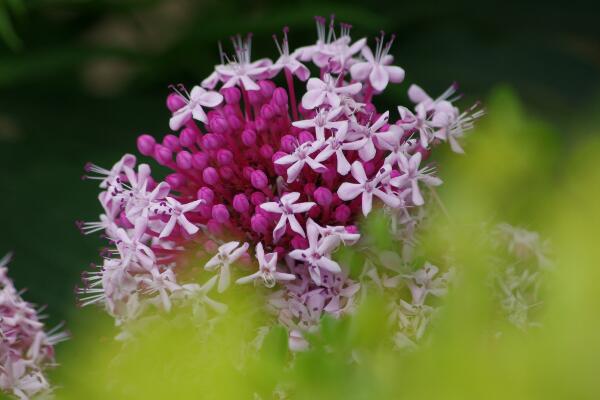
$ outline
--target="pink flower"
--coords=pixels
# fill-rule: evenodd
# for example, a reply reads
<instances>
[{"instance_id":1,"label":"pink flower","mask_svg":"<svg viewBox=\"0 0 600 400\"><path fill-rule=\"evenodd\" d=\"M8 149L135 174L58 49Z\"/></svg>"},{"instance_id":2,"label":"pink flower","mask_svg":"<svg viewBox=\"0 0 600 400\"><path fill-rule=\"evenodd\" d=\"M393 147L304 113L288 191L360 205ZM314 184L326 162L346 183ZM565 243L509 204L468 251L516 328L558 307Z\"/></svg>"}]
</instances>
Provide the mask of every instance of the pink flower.
<instances>
[{"instance_id":1,"label":"pink flower","mask_svg":"<svg viewBox=\"0 0 600 400\"><path fill-rule=\"evenodd\" d=\"M314 128L317 140L321 142L325 140L325 130L338 129L345 125L347 128L347 121L336 121L340 116L342 110L341 106L336 108L328 109L320 109L316 111L316 115L312 119L296 121L292 123L293 126L304 129Z\"/></svg>"},{"instance_id":2,"label":"pink flower","mask_svg":"<svg viewBox=\"0 0 600 400\"><path fill-rule=\"evenodd\" d=\"M389 116L389 112L386 111L371 125L369 121L365 126L360 124L354 120L350 120L350 136L352 140L362 139L366 139L365 143L359 150L359 155L362 160L369 161L375 157L376 152L376 148L374 140L380 133L379 131L385 124L386 126Z\"/></svg>"},{"instance_id":3,"label":"pink flower","mask_svg":"<svg viewBox=\"0 0 600 400\"><path fill-rule=\"evenodd\" d=\"M389 82L400 83L404 80L405 73L403 69L397 66L388 65L392 63L393 57L388 54L395 36L393 35L389 42L384 47L384 36L382 32L381 38L376 38L377 43L375 56L372 52L369 47L362 47L362 54L366 61L354 63L350 69L353 78L360 81L364 81L368 78L371 85L374 89L380 92L386 88Z\"/></svg>"},{"instance_id":4,"label":"pink flower","mask_svg":"<svg viewBox=\"0 0 600 400\"><path fill-rule=\"evenodd\" d=\"M203 203L203 200L196 200L186 204L182 204L173 197L166 197L166 205L162 207L166 210L164 212L170 216L169 220L162 230L159 237L162 238L169 236L177 223L180 226L190 235L192 235L198 232L199 228L188 220L185 215L187 213L196 209L199 205Z\"/></svg>"},{"instance_id":5,"label":"pink flower","mask_svg":"<svg viewBox=\"0 0 600 400\"><path fill-rule=\"evenodd\" d=\"M227 88L235 86L239 86L248 91L256 91L261 89L253 80L265 77L269 74L269 68L272 64L271 60L263 59L251 63L251 35L247 36L246 40L242 40L240 36L232 39L236 56L229 64L216 66L215 68L220 78L224 83L223 88Z\"/></svg>"},{"instance_id":6,"label":"pink flower","mask_svg":"<svg viewBox=\"0 0 600 400\"><path fill-rule=\"evenodd\" d=\"M127 266L132 262L139 262L142 266L148 270L152 268L155 262L155 255L151 249L143 241L147 225L147 221L139 217L135 224L133 232L129 233L124 228L119 228L116 232L116 238L115 236L117 250L120 256L123 265Z\"/></svg>"},{"instance_id":7,"label":"pink flower","mask_svg":"<svg viewBox=\"0 0 600 400\"><path fill-rule=\"evenodd\" d=\"M308 248L301 250L300 249L291 251L288 255L292 258L306 263L311 267L314 274L313 278L318 284L320 280L320 273L318 269L321 268L331 272L336 273L341 271L339 264L329 258L331 253L337 246L340 242L334 237L330 236L320 239L319 226L310 218L307 223L307 228Z\"/></svg>"},{"instance_id":8,"label":"pink flower","mask_svg":"<svg viewBox=\"0 0 600 400\"><path fill-rule=\"evenodd\" d=\"M334 78L331 74L326 74L322 80L318 78L309 78L307 85L307 92L302 98L302 106L306 109L313 109L322 105L326 104L334 108L339 107L341 102L340 98L340 94L355 95L361 90L362 85L358 82L346 85L344 85L342 81L340 86L338 82L339 78Z\"/></svg>"},{"instance_id":9,"label":"pink flower","mask_svg":"<svg viewBox=\"0 0 600 400\"><path fill-rule=\"evenodd\" d=\"M346 152L351 151L361 151L367 143L368 139L364 138L353 141L347 141L348 129L348 124L346 121L336 130L335 134L327 139L324 147L315 160L318 162L322 162L327 160L335 153L337 165L337 172L342 175L347 175L351 168L351 166L346 157Z\"/></svg>"},{"instance_id":10,"label":"pink flower","mask_svg":"<svg viewBox=\"0 0 600 400\"><path fill-rule=\"evenodd\" d=\"M390 174L392 168L388 165L385 165L380 169L375 177L371 179L367 178L363 165L360 161L356 161L352 164L351 173L357 183L351 183L345 182L339 187L338 192L340 199L345 200L351 200L362 194L362 209L363 215L367 216L370 212L372 208L372 204L373 196L380 198L384 203L393 208L400 206L400 200L394 196L382 191L379 187L380 182Z\"/></svg>"},{"instance_id":11,"label":"pink flower","mask_svg":"<svg viewBox=\"0 0 600 400\"><path fill-rule=\"evenodd\" d=\"M210 259L204 266L205 269L211 271L218 267L220 267L218 291L220 293L226 290L229 285L230 279L230 268L231 264L238 260L247 250L250 244L246 243L239 246L240 243L236 241L232 241L219 246L217 254Z\"/></svg>"},{"instance_id":12,"label":"pink flower","mask_svg":"<svg viewBox=\"0 0 600 400\"><path fill-rule=\"evenodd\" d=\"M91 163L86 164L85 168L86 172L93 172L99 175L97 176L85 176L85 178L90 179L101 180L99 187L103 189L108 188L117 181L117 180L124 172L126 167L133 167L136 162L136 157L130 154L126 154L109 170L103 168Z\"/></svg>"},{"instance_id":13,"label":"pink flower","mask_svg":"<svg viewBox=\"0 0 600 400\"><path fill-rule=\"evenodd\" d=\"M207 91L199 86L194 86L189 94L182 84L177 91L187 104L174 112L170 120L169 125L172 130L178 130L187 122L192 118L204 123L208 122L207 116L202 107L217 107L223 100L223 96L219 93L211 91Z\"/></svg>"},{"instance_id":14,"label":"pink flower","mask_svg":"<svg viewBox=\"0 0 600 400\"><path fill-rule=\"evenodd\" d=\"M289 29L287 27L283 29L284 37L281 46L274 34L274 38L277 48L280 54L279 58L273 65L269 67L270 71L276 74L280 72L282 69L286 69L292 74L296 76L302 81L306 81L310 75L310 71L305 65L298 61L299 53L297 52L290 54L288 36Z\"/></svg>"},{"instance_id":15,"label":"pink flower","mask_svg":"<svg viewBox=\"0 0 600 400\"><path fill-rule=\"evenodd\" d=\"M261 278L268 289L274 287L277 281L288 281L296 279L296 276L292 274L279 272L276 271L277 259L277 253L273 253L265 254L262 243L259 242L256 248L256 257L259 263L259 270L254 274L241 278L236 281L237 284L244 284L252 281Z\"/></svg>"},{"instance_id":16,"label":"pink flower","mask_svg":"<svg viewBox=\"0 0 600 400\"><path fill-rule=\"evenodd\" d=\"M412 200L415 205L423 205L424 201L419 188L418 182L422 181L430 186L437 186L442 184L442 180L432 175L433 170L427 167L419 169L422 157L420 152L417 152L408 158L404 155L400 154L398 160L398 164L403 175L390 179L391 184L396 187L409 186L412 191Z\"/></svg>"},{"instance_id":17,"label":"pink flower","mask_svg":"<svg viewBox=\"0 0 600 400\"><path fill-rule=\"evenodd\" d=\"M54 345L69 338L67 333L59 332L61 325L49 331L44 331L43 316L39 316L33 305L21 299L21 292L16 289L13 282L8 276L7 266L11 257L9 253L0 260L0 391L8 395L24 400L41 397L45 397L51 393L50 385L44 374L45 370L55 365L54 356L55 352Z\"/></svg>"},{"instance_id":18,"label":"pink flower","mask_svg":"<svg viewBox=\"0 0 600 400\"><path fill-rule=\"evenodd\" d=\"M304 230L297 220L294 214L306 212L316 204L313 202L306 202L294 204L300 198L300 193L296 192L283 195L278 202L267 202L260 205L263 210L282 215L273 231L274 240L277 242L285 232L287 222L289 222L291 229L305 238Z\"/></svg>"},{"instance_id":19,"label":"pink flower","mask_svg":"<svg viewBox=\"0 0 600 400\"><path fill-rule=\"evenodd\" d=\"M287 180L288 183L294 182L298 177L304 166L307 165L313 170L317 172L323 172L328 169L310 156L321 148L321 143L317 141L318 142L306 142L296 147L294 153L289 155L284 156L276 160L274 164L281 165L290 165L287 170L288 179Z\"/></svg>"}]
</instances>

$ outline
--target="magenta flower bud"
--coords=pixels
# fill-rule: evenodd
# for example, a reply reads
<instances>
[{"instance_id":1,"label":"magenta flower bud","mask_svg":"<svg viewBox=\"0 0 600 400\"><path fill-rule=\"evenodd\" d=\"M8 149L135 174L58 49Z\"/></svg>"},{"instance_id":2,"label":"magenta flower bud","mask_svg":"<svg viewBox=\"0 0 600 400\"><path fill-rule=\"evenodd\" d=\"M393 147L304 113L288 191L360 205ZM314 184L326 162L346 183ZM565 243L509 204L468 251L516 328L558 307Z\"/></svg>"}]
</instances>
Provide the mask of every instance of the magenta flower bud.
<instances>
[{"instance_id":1,"label":"magenta flower bud","mask_svg":"<svg viewBox=\"0 0 600 400\"><path fill-rule=\"evenodd\" d=\"M364 111L367 115L371 114L376 115L379 117L379 115L377 115L377 111L375 107L372 103L365 104Z\"/></svg>"},{"instance_id":2,"label":"magenta flower bud","mask_svg":"<svg viewBox=\"0 0 600 400\"><path fill-rule=\"evenodd\" d=\"M230 87L232 88L227 88L221 89L221 93L223 96L227 104L236 104L240 102L241 98L241 94L239 90L235 87Z\"/></svg>"},{"instance_id":3,"label":"magenta flower bud","mask_svg":"<svg viewBox=\"0 0 600 400\"><path fill-rule=\"evenodd\" d=\"M241 138L243 143L243 144L247 146L251 146L255 144L256 140L256 132L252 130L248 129L247 129L242 132Z\"/></svg>"},{"instance_id":4,"label":"magenta flower bud","mask_svg":"<svg viewBox=\"0 0 600 400\"><path fill-rule=\"evenodd\" d=\"M263 216L259 214L257 214L251 217L251 226L252 230L256 232L256 233L265 234L269 233L269 223L267 219Z\"/></svg>"},{"instance_id":5,"label":"magenta flower bud","mask_svg":"<svg viewBox=\"0 0 600 400\"><path fill-rule=\"evenodd\" d=\"M303 190L306 195L310 197L311 196L312 196L317 187L315 186L317 185L311 182L304 185L304 190Z\"/></svg>"},{"instance_id":6,"label":"magenta flower bud","mask_svg":"<svg viewBox=\"0 0 600 400\"><path fill-rule=\"evenodd\" d=\"M201 187L197 192L197 198L204 201L206 205L211 205L214 199L214 191L211 189L207 187Z\"/></svg>"},{"instance_id":7,"label":"magenta flower bud","mask_svg":"<svg viewBox=\"0 0 600 400\"><path fill-rule=\"evenodd\" d=\"M227 121L230 128L237 131L243 127L243 121L236 115L230 115L227 117Z\"/></svg>"},{"instance_id":8,"label":"magenta flower bud","mask_svg":"<svg viewBox=\"0 0 600 400\"><path fill-rule=\"evenodd\" d=\"M334 213L335 219L341 223L344 223L350 218L351 214L351 210L347 205L343 204L336 208Z\"/></svg>"},{"instance_id":9,"label":"magenta flower bud","mask_svg":"<svg viewBox=\"0 0 600 400\"><path fill-rule=\"evenodd\" d=\"M308 216L313 219L314 219L318 218L321 213L321 208L315 205L316 206L311 207L308 212Z\"/></svg>"},{"instance_id":10,"label":"magenta flower bud","mask_svg":"<svg viewBox=\"0 0 600 400\"><path fill-rule=\"evenodd\" d=\"M169 111L174 112L186 105L185 101L181 96L176 93L172 93L167 96L166 105L169 110Z\"/></svg>"},{"instance_id":11,"label":"magenta flower bud","mask_svg":"<svg viewBox=\"0 0 600 400\"><path fill-rule=\"evenodd\" d=\"M219 165L228 165L232 163L233 159L233 154L230 150L224 149L219 149L217 152L216 158Z\"/></svg>"},{"instance_id":12,"label":"magenta flower bud","mask_svg":"<svg viewBox=\"0 0 600 400\"><path fill-rule=\"evenodd\" d=\"M262 132L263 132L268 129L269 125L267 123L262 117L258 117L255 121L255 127L257 131Z\"/></svg>"},{"instance_id":13,"label":"magenta flower bud","mask_svg":"<svg viewBox=\"0 0 600 400\"><path fill-rule=\"evenodd\" d=\"M199 207L199 212L202 218L209 219L212 217L212 206L210 205L201 204Z\"/></svg>"},{"instance_id":14,"label":"magenta flower bud","mask_svg":"<svg viewBox=\"0 0 600 400\"><path fill-rule=\"evenodd\" d=\"M162 144L166 147L170 149L172 151L177 151L180 149L180 145L178 137L174 135L170 134L167 134L163 139Z\"/></svg>"},{"instance_id":15,"label":"magenta flower bud","mask_svg":"<svg viewBox=\"0 0 600 400\"><path fill-rule=\"evenodd\" d=\"M155 140L152 136L145 134L141 135L137 138L137 146L140 153L146 156L151 156L154 152L154 148L156 144Z\"/></svg>"},{"instance_id":16,"label":"magenta flower bud","mask_svg":"<svg viewBox=\"0 0 600 400\"><path fill-rule=\"evenodd\" d=\"M187 151L184 150L177 153L176 158L176 163L178 167L178 168L186 170L191 168L192 166L192 154Z\"/></svg>"},{"instance_id":17,"label":"magenta flower bud","mask_svg":"<svg viewBox=\"0 0 600 400\"><path fill-rule=\"evenodd\" d=\"M181 132L179 136L179 141L181 145L181 146L188 147L192 147L195 143L198 137L198 134L192 129L188 128L184 128Z\"/></svg>"},{"instance_id":18,"label":"magenta flower bud","mask_svg":"<svg viewBox=\"0 0 600 400\"><path fill-rule=\"evenodd\" d=\"M219 245L215 242L214 241L209 239L205 242L203 247L207 253L212 254L216 253L218 250Z\"/></svg>"},{"instance_id":19,"label":"magenta flower bud","mask_svg":"<svg viewBox=\"0 0 600 400\"><path fill-rule=\"evenodd\" d=\"M218 138L215 134L211 133L208 133L202 137L202 145L203 149L209 150L213 150L218 149L220 144Z\"/></svg>"},{"instance_id":20,"label":"magenta flower bud","mask_svg":"<svg viewBox=\"0 0 600 400\"><path fill-rule=\"evenodd\" d=\"M307 239L299 235L295 235L293 239L291 240L291 244L294 249L304 249L308 248L308 243Z\"/></svg>"},{"instance_id":21,"label":"magenta flower bud","mask_svg":"<svg viewBox=\"0 0 600 400\"><path fill-rule=\"evenodd\" d=\"M297 140L294 136L290 135L284 135L281 139L280 144L281 142L281 150L282 150L287 153L291 153L294 151Z\"/></svg>"},{"instance_id":22,"label":"magenta flower bud","mask_svg":"<svg viewBox=\"0 0 600 400\"><path fill-rule=\"evenodd\" d=\"M284 106L288 104L288 98L287 91L281 87L274 90L272 99L274 103L280 106Z\"/></svg>"},{"instance_id":23,"label":"magenta flower bud","mask_svg":"<svg viewBox=\"0 0 600 400\"><path fill-rule=\"evenodd\" d=\"M264 189L268 184L268 179L266 175L263 171L259 170L255 170L251 175L250 179L252 186L256 188L257 189Z\"/></svg>"},{"instance_id":24,"label":"magenta flower bud","mask_svg":"<svg viewBox=\"0 0 600 400\"><path fill-rule=\"evenodd\" d=\"M247 180L250 180L251 176L254 171L254 170L252 167L246 166L244 168L243 166L242 173L243 177Z\"/></svg>"},{"instance_id":25,"label":"magenta flower bud","mask_svg":"<svg viewBox=\"0 0 600 400\"><path fill-rule=\"evenodd\" d=\"M310 132L306 131L301 131L298 136L298 140L301 144L304 143L309 142L313 142L315 139L313 135Z\"/></svg>"},{"instance_id":26,"label":"magenta flower bud","mask_svg":"<svg viewBox=\"0 0 600 400\"><path fill-rule=\"evenodd\" d=\"M313 196L315 200L315 202L321 206L325 207L329 207L331 204L333 199L333 195L332 193L328 188L324 187L319 187L313 192Z\"/></svg>"},{"instance_id":27,"label":"magenta flower bud","mask_svg":"<svg viewBox=\"0 0 600 400\"><path fill-rule=\"evenodd\" d=\"M226 133L229 129L229 127L226 119L222 117L216 117L209 120L209 125L212 131L216 133Z\"/></svg>"},{"instance_id":28,"label":"magenta flower bud","mask_svg":"<svg viewBox=\"0 0 600 400\"><path fill-rule=\"evenodd\" d=\"M262 102L264 100L263 99L261 95L260 90L251 90L247 92L248 96L248 99L251 105L256 105Z\"/></svg>"},{"instance_id":29,"label":"magenta flower bud","mask_svg":"<svg viewBox=\"0 0 600 400\"><path fill-rule=\"evenodd\" d=\"M260 87L260 91L263 98L268 99L272 97L274 91L276 86L275 85L272 81L268 80L262 80L257 83Z\"/></svg>"},{"instance_id":30,"label":"magenta flower bud","mask_svg":"<svg viewBox=\"0 0 600 400\"><path fill-rule=\"evenodd\" d=\"M228 166L224 166L219 168L219 175L225 180L231 180L234 176L235 174L232 168Z\"/></svg>"},{"instance_id":31,"label":"magenta flower bud","mask_svg":"<svg viewBox=\"0 0 600 400\"><path fill-rule=\"evenodd\" d=\"M359 233L359 230L357 226L353 225L348 225L350 226L346 226L345 228L348 233L355 234Z\"/></svg>"},{"instance_id":32,"label":"magenta flower bud","mask_svg":"<svg viewBox=\"0 0 600 400\"><path fill-rule=\"evenodd\" d=\"M233 207L237 212L242 213L246 213L250 208L249 200L248 199L246 195L242 193L241 193L234 195L233 202Z\"/></svg>"},{"instance_id":33,"label":"magenta flower bud","mask_svg":"<svg viewBox=\"0 0 600 400\"><path fill-rule=\"evenodd\" d=\"M162 145L158 144L154 147L154 152L155 158L159 164L164 165L166 165L172 162L172 153L170 149Z\"/></svg>"},{"instance_id":34,"label":"magenta flower bud","mask_svg":"<svg viewBox=\"0 0 600 400\"><path fill-rule=\"evenodd\" d=\"M185 184L186 180L185 176L181 174L177 173L173 173L168 175L165 179L165 181L172 187L170 188L176 189L183 186Z\"/></svg>"},{"instance_id":35,"label":"magenta flower bud","mask_svg":"<svg viewBox=\"0 0 600 400\"><path fill-rule=\"evenodd\" d=\"M208 231L213 235L218 236L222 234L223 230L222 225L217 221L213 219L212 219L207 222L206 226Z\"/></svg>"},{"instance_id":36,"label":"magenta flower bud","mask_svg":"<svg viewBox=\"0 0 600 400\"><path fill-rule=\"evenodd\" d=\"M262 115L260 116L266 120L270 120L273 119L276 115L276 110L269 104L264 104L261 108L260 114Z\"/></svg>"},{"instance_id":37,"label":"magenta flower bud","mask_svg":"<svg viewBox=\"0 0 600 400\"><path fill-rule=\"evenodd\" d=\"M262 145L259 151L260 154L262 158L269 160L271 160L272 157L274 152L273 148L269 145L267 144L263 144L265 145Z\"/></svg>"},{"instance_id":38,"label":"magenta flower bud","mask_svg":"<svg viewBox=\"0 0 600 400\"><path fill-rule=\"evenodd\" d=\"M192 164L194 168L195 169L199 170L203 170L208 164L208 156L204 153L199 153L194 153L192 157Z\"/></svg>"},{"instance_id":39,"label":"magenta flower bud","mask_svg":"<svg viewBox=\"0 0 600 400\"><path fill-rule=\"evenodd\" d=\"M212 186L214 186L219 180L219 175L215 168L211 167L208 167L203 170L202 175L204 181L208 184Z\"/></svg>"},{"instance_id":40,"label":"magenta flower bud","mask_svg":"<svg viewBox=\"0 0 600 400\"><path fill-rule=\"evenodd\" d=\"M224 223L228 221L230 217L229 211L228 211L226 206L222 204L217 204L212 207L212 218L220 223Z\"/></svg>"},{"instance_id":41,"label":"magenta flower bud","mask_svg":"<svg viewBox=\"0 0 600 400\"><path fill-rule=\"evenodd\" d=\"M258 206L266 201L266 197L264 193L260 192L253 192L250 197L251 202L253 205Z\"/></svg>"}]
</instances>

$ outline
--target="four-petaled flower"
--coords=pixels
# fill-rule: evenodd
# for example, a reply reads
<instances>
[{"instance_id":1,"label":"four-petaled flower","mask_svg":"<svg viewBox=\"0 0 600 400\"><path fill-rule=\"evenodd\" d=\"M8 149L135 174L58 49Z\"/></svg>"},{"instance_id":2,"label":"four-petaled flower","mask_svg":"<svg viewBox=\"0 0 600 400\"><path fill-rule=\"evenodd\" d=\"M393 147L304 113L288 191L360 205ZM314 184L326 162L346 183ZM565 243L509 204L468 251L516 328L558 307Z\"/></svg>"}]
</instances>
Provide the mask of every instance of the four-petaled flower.
<instances>
[{"instance_id":1,"label":"four-petaled flower","mask_svg":"<svg viewBox=\"0 0 600 400\"><path fill-rule=\"evenodd\" d=\"M265 254L262 243L259 242L256 247L256 258L259 264L259 270L253 274L240 278L235 282L238 284L244 284L260 278L268 289L274 287L277 281L288 281L296 279L296 275L292 274L279 272L276 270L277 260L277 254L276 252Z\"/></svg>"},{"instance_id":2,"label":"four-petaled flower","mask_svg":"<svg viewBox=\"0 0 600 400\"><path fill-rule=\"evenodd\" d=\"M351 172L353 177L359 183L353 183L345 182L338 188L338 196L343 200L352 200L362 194L362 211L365 216L369 214L372 208L372 204L373 196L379 197L384 203L393 208L400 206L400 200L396 197L382 190L379 186L381 181L389 176L391 168L388 164L384 165L372 179L367 178L363 165L360 161L355 161L352 165Z\"/></svg>"},{"instance_id":3,"label":"four-petaled flower","mask_svg":"<svg viewBox=\"0 0 600 400\"><path fill-rule=\"evenodd\" d=\"M274 240L277 241L282 237L286 229L286 223L289 222L291 229L303 237L306 237L302 227L299 223L294 214L303 213L308 211L316 204L313 202L306 202L294 204L300 198L300 193L295 192L282 195L278 202L269 202L261 204L260 206L263 210L274 213L281 214L281 216L276 226L273 231Z\"/></svg>"},{"instance_id":4,"label":"four-petaled flower","mask_svg":"<svg viewBox=\"0 0 600 400\"><path fill-rule=\"evenodd\" d=\"M218 267L220 267L218 291L220 293L226 290L230 282L230 265L240 258L247 251L249 244L245 243L239 246L240 243L236 241L232 241L219 246L217 254L210 259L204 266L205 269L211 271Z\"/></svg>"}]
</instances>

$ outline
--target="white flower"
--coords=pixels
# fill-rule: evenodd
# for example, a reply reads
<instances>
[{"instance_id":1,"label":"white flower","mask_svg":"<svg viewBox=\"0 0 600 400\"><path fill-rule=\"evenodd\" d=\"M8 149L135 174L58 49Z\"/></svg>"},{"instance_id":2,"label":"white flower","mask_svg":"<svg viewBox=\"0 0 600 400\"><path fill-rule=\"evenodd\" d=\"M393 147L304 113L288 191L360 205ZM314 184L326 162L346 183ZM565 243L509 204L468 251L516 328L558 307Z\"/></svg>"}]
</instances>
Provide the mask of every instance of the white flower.
<instances>
[{"instance_id":1,"label":"white flower","mask_svg":"<svg viewBox=\"0 0 600 400\"><path fill-rule=\"evenodd\" d=\"M294 214L306 212L316 204L313 202L308 202L293 204L300 198L300 193L296 192L283 195L278 202L268 202L260 205L261 208L269 212L281 214L280 219L273 231L274 240L277 241L282 237L285 232L287 222L289 222L291 229L305 238L305 233Z\"/></svg>"},{"instance_id":2,"label":"white flower","mask_svg":"<svg viewBox=\"0 0 600 400\"><path fill-rule=\"evenodd\" d=\"M236 281L237 284L244 284L257 279L262 279L266 287L273 288L277 281L288 281L296 279L296 276L292 274L279 272L276 271L277 259L277 253L273 253L265 254L262 243L259 242L256 248L256 255L259 265L259 270L254 274L241 278Z\"/></svg>"},{"instance_id":3,"label":"white flower","mask_svg":"<svg viewBox=\"0 0 600 400\"><path fill-rule=\"evenodd\" d=\"M239 246L239 242L233 241L221 245L218 249L218 253L214 256L205 264L204 269L211 271L220 266L218 290L219 294L228 288L230 281L230 265L240 258L247 250L250 244L245 243Z\"/></svg>"}]
</instances>

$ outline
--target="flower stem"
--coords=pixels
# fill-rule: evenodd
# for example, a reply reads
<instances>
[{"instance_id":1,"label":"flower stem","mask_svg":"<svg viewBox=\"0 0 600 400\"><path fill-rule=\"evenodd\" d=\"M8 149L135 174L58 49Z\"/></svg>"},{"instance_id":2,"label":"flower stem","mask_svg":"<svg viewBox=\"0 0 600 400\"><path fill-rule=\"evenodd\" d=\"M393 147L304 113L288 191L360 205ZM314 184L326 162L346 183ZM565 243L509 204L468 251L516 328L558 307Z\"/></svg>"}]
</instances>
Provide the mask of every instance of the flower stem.
<instances>
[{"instance_id":1,"label":"flower stem","mask_svg":"<svg viewBox=\"0 0 600 400\"><path fill-rule=\"evenodd\" d=\"M284 68L290 99L292 111L292 116L294 121L298 121L298 114L297 101L296 97L295 92L293 77L292 73L286 68Z\"/></svg>"}]
</instances>

